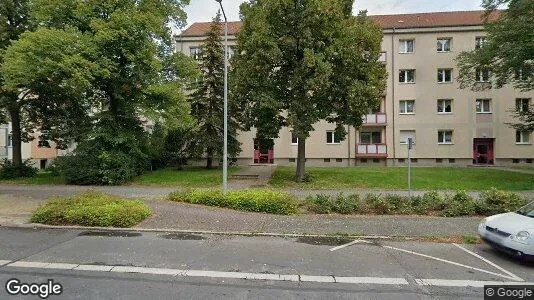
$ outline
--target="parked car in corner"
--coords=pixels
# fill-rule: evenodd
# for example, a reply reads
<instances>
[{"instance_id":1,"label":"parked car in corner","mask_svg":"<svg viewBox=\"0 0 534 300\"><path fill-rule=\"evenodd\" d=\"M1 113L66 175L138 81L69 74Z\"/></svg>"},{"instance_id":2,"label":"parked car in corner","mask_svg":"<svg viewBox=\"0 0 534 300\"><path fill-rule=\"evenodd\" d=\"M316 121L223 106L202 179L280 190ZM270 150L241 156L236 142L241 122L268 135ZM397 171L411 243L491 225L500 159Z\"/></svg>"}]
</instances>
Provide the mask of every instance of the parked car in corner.
<instances>
[{"instance_id":1,"label":"parked car in corner","mask_svg":"<svg viewBox=\"0 0 534 300\"><path fill-rule=\"evenodd\" d=\"M534 202L532 202L515 212L500 214L485 218L480 224L478 228L479 234L481 238L495 249L509 253L522 260L534 260Z\"/></svg>"}]
</instances>

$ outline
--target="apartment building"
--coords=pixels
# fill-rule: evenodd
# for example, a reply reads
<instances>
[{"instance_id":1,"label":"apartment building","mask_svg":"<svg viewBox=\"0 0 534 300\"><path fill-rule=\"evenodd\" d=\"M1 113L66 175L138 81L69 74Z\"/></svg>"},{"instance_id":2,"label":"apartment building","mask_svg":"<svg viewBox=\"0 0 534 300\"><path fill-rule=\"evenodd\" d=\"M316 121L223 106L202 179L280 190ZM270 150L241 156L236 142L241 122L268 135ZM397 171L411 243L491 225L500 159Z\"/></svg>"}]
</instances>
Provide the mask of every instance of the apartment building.
<instances>
[{"instance_id":1,"label":"apartment building","mask_svg":"<svg viewBox=\"0 0 534 300\"><path fill-rule=\"evenodd\" d=\"M490 81L491 73L482 69L476 75L477 89L460 89L456 79L459 75L455 59L459 53L483 46L485 39L482 11L465 11L371 16L373 20L383 28L382 54L380 59L386 66L389 77L385 95L379 109L364 116L364 125L360 128L348 127L349 136L342 142L334 133L335 125L322 121L314 125L315 130L307 141L306 153L307 164L325 166L382 165L407 165L407 139L412 138L415 143L411 155L414 165L482 165L533 164L534 157L533 132L518 132L507 124L514 121L513 109L526 109L533 104L534 92L521 92L510 87L492 90ZM283 128L278 139L270 141L256 141L254 131L238 133L243 150L238 158L239 164L258 163L294 164L296 160L298 140L292 134L290 128ZM200 48L211 23L195 23L176 37L176 51L181 51L196 58L200 52ZM241 22L230 22L229 27L230 54L234 53L235 37L241 26Z\"/></svg>"}]
</instances>

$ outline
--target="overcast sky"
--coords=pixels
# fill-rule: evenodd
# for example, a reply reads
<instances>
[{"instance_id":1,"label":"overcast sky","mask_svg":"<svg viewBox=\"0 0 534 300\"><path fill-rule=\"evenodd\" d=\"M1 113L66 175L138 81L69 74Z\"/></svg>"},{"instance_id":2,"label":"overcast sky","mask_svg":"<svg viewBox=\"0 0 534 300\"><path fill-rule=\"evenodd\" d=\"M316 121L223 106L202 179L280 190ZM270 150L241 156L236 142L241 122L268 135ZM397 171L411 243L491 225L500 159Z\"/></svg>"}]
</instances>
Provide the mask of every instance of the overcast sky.
<instances>
[{"instance_id":1,"label":"overcast sky","mask_svg":"<svg viewBox=\"0 0 534 300\"><path fill-rule=\"evenodd\" d=\"M369 14L388 14L442 11L475 10L482 9L480 6L482 0L356 0L355 3L353 13L363 10L368 10ZM215 0L191 0L191 4L186 7L186 11L188 16L188 26L195 22L203 22L210 21L217 12L219 5ZM239 6L244 0L223 0L223 4L229 20L234 21L239 21Z\"/></svg>"}]
</instances>

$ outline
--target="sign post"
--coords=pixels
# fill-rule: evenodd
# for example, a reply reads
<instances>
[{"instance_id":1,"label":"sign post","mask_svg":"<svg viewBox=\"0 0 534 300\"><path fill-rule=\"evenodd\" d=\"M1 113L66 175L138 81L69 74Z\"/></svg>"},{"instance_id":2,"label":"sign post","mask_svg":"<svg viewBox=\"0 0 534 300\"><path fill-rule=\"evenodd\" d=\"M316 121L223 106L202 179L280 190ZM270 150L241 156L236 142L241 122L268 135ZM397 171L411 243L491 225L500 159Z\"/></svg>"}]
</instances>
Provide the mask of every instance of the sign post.
<instances>
[{"instance_id":1,"label":"sign post","mask_svg":"<svg viewBox=\"0 0 534 300\"><path fill-rule=\"evenodd\" d=\"M408 151L408 182L409 196L410 200L412 198L411 181L411 151L414 145L413 138L412 139L411 137L407 139Z\"/></svg>"}]
</instances>

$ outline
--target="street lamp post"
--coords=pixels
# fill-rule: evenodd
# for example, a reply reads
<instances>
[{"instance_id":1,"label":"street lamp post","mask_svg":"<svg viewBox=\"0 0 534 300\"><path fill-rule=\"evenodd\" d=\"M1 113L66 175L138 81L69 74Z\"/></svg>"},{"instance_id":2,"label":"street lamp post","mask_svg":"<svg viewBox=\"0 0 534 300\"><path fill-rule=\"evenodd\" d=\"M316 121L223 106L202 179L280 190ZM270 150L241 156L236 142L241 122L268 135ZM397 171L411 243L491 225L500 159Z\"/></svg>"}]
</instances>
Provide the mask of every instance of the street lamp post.
<instances>
[{"instance_id":1,"label":"street lamp post","mask_svg":"<svg viewBox=\"0 0 534 300\"><path fill-rule=\"evenodd\" d=\"M228 188L228 21L222 4L222 0L216 0L219 4L224 17L225 25L225 42L224 49L225 47L224 62L224 135L223 158L223 190L226 195Z\"/></svg>"}]
</instances>

